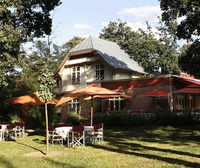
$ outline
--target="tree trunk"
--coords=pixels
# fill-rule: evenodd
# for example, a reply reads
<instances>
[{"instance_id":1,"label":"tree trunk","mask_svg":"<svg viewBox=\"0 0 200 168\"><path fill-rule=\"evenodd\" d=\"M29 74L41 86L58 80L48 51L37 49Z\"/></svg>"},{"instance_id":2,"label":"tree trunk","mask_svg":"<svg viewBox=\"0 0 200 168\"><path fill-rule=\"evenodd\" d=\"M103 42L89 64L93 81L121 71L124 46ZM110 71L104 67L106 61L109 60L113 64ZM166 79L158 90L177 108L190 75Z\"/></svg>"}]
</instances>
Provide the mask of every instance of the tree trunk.
<instances>
[{"instance_id":1,"label":"tree trunk","mask_svg":"<svg viewBox=\"0 0 200 168\"><path fill-rule=\"evenodd\" d=\"M45 111L46 125L46 156L48 153L48 117L47 108L47 104L45 101Z\"/></svg>"}]
</instances>

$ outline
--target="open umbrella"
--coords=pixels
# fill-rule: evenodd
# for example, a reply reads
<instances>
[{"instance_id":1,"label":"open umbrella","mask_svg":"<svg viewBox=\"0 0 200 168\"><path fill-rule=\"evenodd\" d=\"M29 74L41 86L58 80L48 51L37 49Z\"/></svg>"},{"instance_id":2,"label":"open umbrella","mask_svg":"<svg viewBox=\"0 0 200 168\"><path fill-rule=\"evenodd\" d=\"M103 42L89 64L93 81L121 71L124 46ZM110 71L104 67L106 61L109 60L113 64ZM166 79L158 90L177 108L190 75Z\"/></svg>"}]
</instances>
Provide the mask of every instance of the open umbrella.
<instances>
[{"instance_id":1,"label":"open umbrella","mask_svg":"<svg viewBox=\"0 0 200 168\"><path fill-rule=\"evenodd\" d=\"M155 90L150 91L139 96L155 97L168 96L168 93L160 91L155 89Z\"/></svg>"},{"instance_id":2,"label":"open umbrella","mask_svg":"<svg viewBox=\"0 0 200 168\"><path fill-rule=\"evenodd\" d=\"M154 90L147 92L141 95L138 96L153 97L151 98L161 97L168 96L168 93L164 92L163 92L159 90L154 89ZM156 99L155 102L155 107L157 103L156 104Z\"/></svg>"},{"instance_id":3,"label":"open umbrella","mask_svg":"<svg viewBox=\"0 0 200 168\"><path fill-rule=\"evenodd\" d=\"M16 104L22 104L37 105L44 105L45 103L45 101L41 101L41 98L40 100L38 92L34 92L34 93L18 97L14 97L6 101L9 103ZM52 100L47 102L47 104L54 104L58 103L58 100L56 99L52 99Z\"/></svg>"},{"instance_id":4,"label":"open umbrella","mask_svg":"<svg viewBox=\"0 0 200 168\"><path fill-rule=\"evenodd\" d=\"M34 93L18 97L14 97L6 101L9 103L16 104L22 104L37 105L45 105L45 109L46 123L46 155L48 152L48 123L47 108L47 104L54 104L58 103L58 100L57 99L53 99L47 102L43 101L42 102L40 98L39 97L38 91Z\"/></svg>"},{"instance_id":5,"label":"open umbrella","mask_svg":"<svg viewBox=\"0 0 200 168\"><path fill-rule=\"evenodd\" d=\"M91 127L93 124L93 120L92 122L93 114L93 99L96 98L100 97L103 98L108 98L113 96L118 97L125 97L130 98L131 96L114 91L101 87L100 88L97 84L93 84L89 86L88 87L77 90L64 94L63 96L56 105L57 106L65 103L66 102L79 97L84 95L91 96Z\"/></svg>"}]
</instances>

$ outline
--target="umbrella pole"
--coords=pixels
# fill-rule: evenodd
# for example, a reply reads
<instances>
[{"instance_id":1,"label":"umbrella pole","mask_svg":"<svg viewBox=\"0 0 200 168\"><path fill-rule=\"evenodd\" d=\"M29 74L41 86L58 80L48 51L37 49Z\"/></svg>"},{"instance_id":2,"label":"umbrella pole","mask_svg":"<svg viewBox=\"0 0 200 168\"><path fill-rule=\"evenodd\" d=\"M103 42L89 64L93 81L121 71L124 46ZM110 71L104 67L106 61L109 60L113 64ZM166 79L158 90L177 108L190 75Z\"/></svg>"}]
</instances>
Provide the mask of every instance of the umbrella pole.
<instances>
[{"instance_id":1,"label":"umbrella pole","mask_svg":"<svg viewBox=\"0 0 200 168\"><path fill-rule=\"evenodd\" d=\"M91 96L91 127L93 124L93 96Z\"/></svg>"},{"instance_id":2,"label":"umbrella pole","mask_svg":"<svg viewBox=\"0 0 200 168\"><path fill-rule=\"evenodd\" d=\"M46 156L48 153L48 120L47 107L47 102L45 102L45 111L46 125Z\"/></svg>"}]
</instances>

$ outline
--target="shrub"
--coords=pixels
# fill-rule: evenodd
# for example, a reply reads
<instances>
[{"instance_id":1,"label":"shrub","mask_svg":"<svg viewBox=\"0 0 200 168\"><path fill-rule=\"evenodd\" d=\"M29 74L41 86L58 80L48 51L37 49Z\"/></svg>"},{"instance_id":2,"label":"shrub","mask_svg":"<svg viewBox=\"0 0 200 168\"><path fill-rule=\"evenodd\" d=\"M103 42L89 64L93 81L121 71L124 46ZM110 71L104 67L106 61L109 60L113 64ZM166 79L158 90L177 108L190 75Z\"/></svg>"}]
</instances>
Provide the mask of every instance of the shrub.
<instances>
[{"instance_id":1,"label":"shrub","mask_svg":"<svg viewBox=\"0 0 200 168\"><path fill-rule=\"evenodd\" d=\"M67 123L71 123L73 125L79 125L81 121L82 122L88 122L88 118L81 117L80 115L74 112L71 112L67 114L67 119L64 121Z\"/></svg>"}]
</instances>

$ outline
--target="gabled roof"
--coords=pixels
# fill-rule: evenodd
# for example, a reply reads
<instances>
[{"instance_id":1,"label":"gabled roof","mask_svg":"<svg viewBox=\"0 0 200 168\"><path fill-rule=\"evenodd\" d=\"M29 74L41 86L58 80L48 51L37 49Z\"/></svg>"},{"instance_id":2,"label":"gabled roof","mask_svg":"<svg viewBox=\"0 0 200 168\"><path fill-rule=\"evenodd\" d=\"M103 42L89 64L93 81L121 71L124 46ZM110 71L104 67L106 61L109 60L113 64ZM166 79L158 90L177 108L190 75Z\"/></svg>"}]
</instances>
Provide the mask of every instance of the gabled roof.
<instances>
[{"instance_id":1,"label":"gabled roof","mask_svg":"<svg viewBox=\"0 0 200 168\"><path fill-rule=\"evenodd\" d=\"M109 65L116 69L120 69L125 70L142 73L145 73L143 67L139 66L137 62L130 58L130 56L124 52L125 51L121 49L120 46L113 42L101 39L96 37L91 37L90 35L90 37L84 40L70 51L68 54L71 55L75 55L76 52L86 51L93 51L99 54L100 57ZM68 56L66 56L66 57L63 63L64 63L67 58L68 60ZM59 69L61 68L63 67L59 67ZM63 66L63 64L60 65Z\"/></svg>"}]
</instances>

